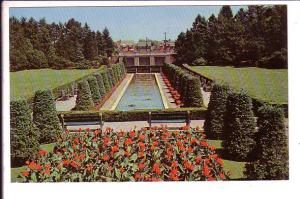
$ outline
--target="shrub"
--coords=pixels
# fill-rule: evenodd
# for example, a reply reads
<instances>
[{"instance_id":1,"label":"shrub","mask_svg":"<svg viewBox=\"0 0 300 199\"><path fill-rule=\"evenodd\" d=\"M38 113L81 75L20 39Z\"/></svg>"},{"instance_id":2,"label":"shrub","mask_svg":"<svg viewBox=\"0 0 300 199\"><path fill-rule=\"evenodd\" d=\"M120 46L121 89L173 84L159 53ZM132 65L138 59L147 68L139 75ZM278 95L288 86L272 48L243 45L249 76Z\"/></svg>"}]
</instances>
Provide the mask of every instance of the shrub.
<instances>
[{"instance_id":1,"label":"shrub","mask_svg":"<svg viewBox=\"0 0 300 199\"><path fill-rule=\"evenodd\" d=\"M207 61L202 57L199 58L193 61L192 65L199 66L203 66L207 65Z\"/></svg>"},{"instance_id":2,"label":"shrub","mask_svg":"<svg viewBox=\"0 0 300 199\"><path fill-rule=\"evenodd\" d=\"M204 124L204 129L208 137L214 139L218 139L222 138L222 133L224 129L225 119L224 119L226 111L226 107L227 99L229 91L229 87L226 85L215 84L212 89L210 99L208 106L206 118Z\"/></svg>"},{"instance_id":3,"label":"shrub","mask_svg":"<svg viewBox=\"0 0 300 199\"><path fill-rule=\"evenodd\" d=\"M189 75L187 85L188 85L187 90L187 102L186 106L189 107L202 107L203 105L203 99L202 95L201 88L200 80L196 77Z\"/></svg>"},{"instance_id":4,"label":"shrub","mask_svg":"<svg viewBox=\"0 0 300 199\"><path fill-rule=\"evenodd\" d=\"M106 69L100 73L103 79L103 81L106 93L108 93L111 89L111 87L107 71Z\"/></svg>"},{"instance_id":5,"label":"shrub","mask_svg":"<svg viewBox=\"0 0 300 199\"><path fill-rule=\"evenodd\" d=\"M10 130L11 148L11 163L12 167L20 166L24 164L26 160L34 158L35 155L39 147L37 130L34 127L31 119L31 111L26 101L27 100L21 100L17 101L10 101L10 126L11 132Z\"/></svg>"},{"instance_id":6,"label":"shrub","mask_svg":"<svg viewBox=\"0 0 300 199\"><path fill-rule=\"evenodd\" d=\"M257 143L255 153L257 155L257 159L251 163L247 164L245 173L248 179L257 180L277 180L288 179L288 151L287 136L285 130L284 117L284 113L282 109L277 107L274 107L270 105L267 105L258 110L258 119L257 123L259 128L257 136Z\"/></svg>"},{"instance_id":7,"label":"shrub","mask_svg":"<svg viewBox=\"0 0 300 199\"><path fill-rule=\"evenodd\" d=\"M143 129L138 131L124 132L125 131L115 132L109 128L102 132L98 131L72 134L67 133L63 140L57 144L53 153L42 154L22 172L24 182L71 182L110 181L196 181L226 180L230 177L225 173L223 160L216 154L215 148L209 145L203 138L203 134L194 129L187 129L187 131L169 132L165 130L147 130ZM37 171L37 167L43 168ZM182 139L187 136L189 139Z\"/></svg>"},{"instance_id":8,"label":"shrub","mask_svg":"<svg viewBox=\"0 0 300 199\"><path fill-rule=\"evenodd\" d=\"M110 81L111 89L114 85L115 87L116 82L115 75L114 77L113 69L112 68L108 68L107 70L108 72L108 76Z\"/></svg>"},{"instance_id":9,"label":"shrub","mask_svg":"<svg viewBox=\"0 0 300 199\"><path fill-rule=\"evenodd\" d=\"M106 94L106 90L104 84L103 78L101 74L98 73L93 75L96 77L98 83L100 95L102 99L105 95Z\"/></svg>"},{"instance_id":10,"label":"shrub","mask_svg":"<svg viewBox=\"0 0 300 199\"><path fill-rule=\"evenodd\" d=\"M40 133L39 138L40 144L45 143L50 143L54 141L56 141L58 135L60 135L62 131L55 107L55 103L52 94L50 90L38 90L35 94L34 100L33 111L33 120Z\"/></svg>"},{"instance_id":11,"label":"shrub","mask_svg":"<svg viewBox=\"0 0 300 199\"><path fill-rule=\"evenodd\" d=\"M252 109L252 100L248 95L243 92L239 93L229 93L226 108L225 120L226 122L224 128L224 140L222 144L224 148L225 152L233 158L240 160L246 160L249 156L253 149L255 144L254 138L255 130L255 124L254 115Z\"/></svg>"},{"instance_id":12,"label":"shrub","mask_svg":"<svg viewBox=\"0 0 300 199\"><path fill-rule=\"evenodd\" d=\"M92 76L87 79L91 93L92 98L94 103L95 104L99 103L99 102L101 99L100 91L98 83L96 77Z\"/></svg>"},{"instance_id":13,"label":"shrub","mask_svg":"<svg viewBox=\"0 0 300 199\"><path fill-rule=\"evenodd\" d=\"M92 98L90 89L87 81L86 80L82 80L78 82L78 89L77 94L76 105L75 109L78 110L87 110L91 109L94 105Z\"/></svg>"},{"instance_id":14,"label":"shrub","mask_svg":"<svg viewBox=\"0 0 300 199\"><path fill-rule=\"evenodd\" d=\"M284 48L283 47L280 51L276 51L272 53L272 55L265 57L264 57L258 61L258 65L259 67L272 68L276 69L287 68L287 50Z\"/></svg>"}]
</instances>

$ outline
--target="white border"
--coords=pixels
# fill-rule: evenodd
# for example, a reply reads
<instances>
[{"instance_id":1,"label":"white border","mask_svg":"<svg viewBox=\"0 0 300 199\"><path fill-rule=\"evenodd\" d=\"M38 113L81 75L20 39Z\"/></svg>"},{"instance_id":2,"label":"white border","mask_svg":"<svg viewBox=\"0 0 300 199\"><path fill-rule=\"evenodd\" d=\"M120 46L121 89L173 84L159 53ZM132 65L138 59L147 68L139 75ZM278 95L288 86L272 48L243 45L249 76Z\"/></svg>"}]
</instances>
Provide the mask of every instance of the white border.
<instances>
[{"instance_id":1,"label":"white border","mask_svg":"<svg viewBox=\"0 0 300 199\"><path fill-rule=\"evenodd\" d=\"M103 2L86 1L82 2L61 2L48 1L46 2L20 2L2 2L2 33L3 49L2 54L4 58L2 62L3 76L3 103L2 107L4 115L2 115L3 123L2 136L3 134L4 167L2 170L4 174L4 198L14 199L15 198L41 198L45 199L62 198L103 198L107 197L112 198L156 198L154 199L166 198L204 198L298 198L299 178L300 130L299 115L300 111L299 107L300 97L299 89L297 85L300 81L298 77L300 64L299 61L299 48L300 44L299 40L300 30L300 5L298 2L260 1L234 1L230 2L218 1L195 2L191 1L171 1L167 2L159 1L148 1L144 2L122 1L113 2L109 1ZM8 23L9 15L8 11L9 7L35 7L70 6L122 6L163 5L227 5L259 4L288 4L288 8L289 58L289 102L290 112L289 117L290 177L290 181L276 181L270 182L266 181L252 182L219 182L215 183L203 182L165 183L82 183L24 184L10 183L10 173L9 156L10 152L9 137L9 67L8 52L9 46Z\"/></svg>"}]
</instances>

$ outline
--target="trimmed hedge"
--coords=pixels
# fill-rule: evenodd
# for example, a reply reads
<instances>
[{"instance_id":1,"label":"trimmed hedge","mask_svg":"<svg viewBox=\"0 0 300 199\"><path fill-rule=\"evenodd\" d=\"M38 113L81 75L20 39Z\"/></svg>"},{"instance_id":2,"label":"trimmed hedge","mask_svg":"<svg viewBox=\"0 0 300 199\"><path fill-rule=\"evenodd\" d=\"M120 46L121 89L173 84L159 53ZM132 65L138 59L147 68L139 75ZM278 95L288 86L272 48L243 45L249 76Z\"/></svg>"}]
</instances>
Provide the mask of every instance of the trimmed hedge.
<instances>
[{"instance_id":1,"label":"trimmed hedge","mask_svg":"<svg viewBox=\"0 0 300 199\"><path fill-rule=\"evenodd\" d=\"M124 111L100 111L103 115L103 120L106 122L112 122L133 121L148 121L149 111L153 113L158 112L174 112L190 111L190 115L191 119L204 119L206 115L206 111L208 111L204 108L177 108L173 109L152 109ZM80 117L81 115L85 115L98 116L100 112L96 111L66 111L62 112L59 112L59 114L70 115L74 115L74 117Z\"/></svg>"},{"instance_id":2,"label":"trimmed hedge","mask_svg":"<svg viewBox=\"0 0 300 199\"><path fill-rule=\"evenodd\" d=\"M187 107L203 107L203 96L202 96L200 80L199 79L195 77L190 75L188 81L187 97Z\"/></svg>"},{"instance_id":3,"label":"trimmed hedge","mask_svg":"<svg viewBox=\"0 0 300 199\"><path fill-rule=\"evenodd\" d=\"M112 87L111 86L111 85L108 74L107 69L106 69L100 73L103 79L104 86L106 91L106 93L110 91Z\"/></svg>"},{"instance_id":4,"label":"trimmed hedge","mask_svg":"<svg viewBox=\"0 0 300 199\"><path fill-rule=\"evenodd\" d=\"M91 93L88 82L85 80L81 80L83 81L78 82L78 87L76 103L75 110L88 110L94 107L94 104L92 98Z\"/></svg>"},{"instance_id":5,"label":"trimmed hedge","mask_svg":"<svg viewBox=\"0 0 300 199\"><path fill-rule=\"evenodd\" d=\"M100 96L101 96L101 99L104 97L107 92L105 88L103 79L102 75L97 73L98 74L94 74L94 75L96 78L98 83Z\"/></svg>"},{"instance_id":6,"label":"trimmed hedge","mask_svg":"<svg viewBox=\"0 0 300 199\"><path fill-rule=\"evenodd\" d=\"M116 82L117 82L115 78L114 73L112 68L108 68L107 70L108 72L108 76L110 81L111 89L114 85L115 87Z\"/></svg>"},{"instance_id":7,"label":"trimmed hedge","mask_svg":"<svg viewBox=\"0 0 300 199\"><path fill-rule=\"evenodd\" d=\"M95 76L92 76L87 79L91 93L92 98L94 103L95 104L99 103L99 102L101 99L100 90L97 80Z\"/></svg>"},{"instance_id":8,"label":"trimmed hedge","mask_svg":"<svg viewBox=\"0 0 300 199\"><path fill-rule=\"evenodd\" d=\"M57 140L57 136L61 134L62 130L59 120L57 116L57 113L53 96L50 90L38 90L35 94L34 102L33 107L33 121L36 126L39 130L40 135L39 136L39 140L40 144L49 143L53 142Z\"/></svg>"},{"instance_id":9,"label":"trimmed hedge","mask_svg":"<svg viewBox=\"0 0 300 199\"><path fill-rule=\"evenodd\" d=\"M258 114L257 126L259 128L257 136L257 144L255 150L256 157L256 161L247 164L245 173L248 179L257 180L279 180L288 179L289 174L288 163L288 149L287 136L285 130L284 117L284 113L281 108L269 105L265 105L259 109Z\"/></svg>"},{"instance_id":10,"label":"trimmed hedge","mask_svg":"<svg viewBox=\"0 0 300 199\"><path fill-rule=\"evenodd\" d=\"M31 159L35 158L36 153L39 147L37 130L35 128L32 122L31 111L26 101L27 100L21 100L17 101L10 101L10 135L11 149L10 147L11 153L11 166L16 167L24 165L25 161Z\"/></svg>"},{"instance_id":11,"label":"trimmed hedge","mask_svg":"<svg viewBox=\"0 0 300 199\"><path fill-rule=\"evenodd\" d=\"M231 92L228 96L228 102L227 100L225 119L226 122L224 128L224 140L221 145L224 147L224 151L231 157L241 161L247 160L255 145L255 139L254 141L255 131L255 120L254 115L252 109L252 101L250 97L244 92L238 93Z\"/></svg>"},{"instance_id":12,"label":"trimmed hedge","mask_svg":"<svg viewBox=\"0 0 300 199\"><path fill-rule=\"evenodd\" d=\"M208 106L207 116L204 123L204 129L208 138L213 139L222 139L222 133L224 129L225 121L224 116L225 118L226 110L227 98L230 91L229 87L228 85L214 84L212 88L210 99Z\"/></svg>"}]
</instances>

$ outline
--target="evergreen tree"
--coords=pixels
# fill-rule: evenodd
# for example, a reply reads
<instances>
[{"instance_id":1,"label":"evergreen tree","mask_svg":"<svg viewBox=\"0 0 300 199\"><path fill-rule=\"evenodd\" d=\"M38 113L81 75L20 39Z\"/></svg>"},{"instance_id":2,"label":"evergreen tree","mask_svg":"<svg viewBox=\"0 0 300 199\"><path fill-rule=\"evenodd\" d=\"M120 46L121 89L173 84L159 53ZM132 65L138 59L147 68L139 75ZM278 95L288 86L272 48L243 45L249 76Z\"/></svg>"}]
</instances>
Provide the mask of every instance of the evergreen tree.
<instances>
[{"instance_id":1,"label":"evergreen tree","mask_svg":"<svg viewBox=\"0 0 300 199\"><path fill-rule=\"evenodd\" d=\"M114 44L112 38L111 39L110 34L107 28L105 26L105 28L102 33L103 48L106 53L108 57L112 57L111 56L114 51Z\"/></svg>"},{"instance_id":2,"label":"evergreen tree","mask_svg":"<svg viewBox=\"0 0 300 199\"><path fill-rule=\"evenodd\" d=\"M75 109L78 110L86 111L91 109L94 105L91 93L88 82L85 80L81 80L83 81L78 82L78 90L77 94L76 103Z\"/></svg>"},{"instance_id":3,"label":"evergreen tree","mask_svg":"<svg viewBox=\"0 0 300 199\"><path fill-rule=\"evenodd\" d=\"M94 104L100 103L99 102L101 98L99 86L97 81L96 77L92 76L87 79L91 93Z\"/></svg>"}]
</instances>

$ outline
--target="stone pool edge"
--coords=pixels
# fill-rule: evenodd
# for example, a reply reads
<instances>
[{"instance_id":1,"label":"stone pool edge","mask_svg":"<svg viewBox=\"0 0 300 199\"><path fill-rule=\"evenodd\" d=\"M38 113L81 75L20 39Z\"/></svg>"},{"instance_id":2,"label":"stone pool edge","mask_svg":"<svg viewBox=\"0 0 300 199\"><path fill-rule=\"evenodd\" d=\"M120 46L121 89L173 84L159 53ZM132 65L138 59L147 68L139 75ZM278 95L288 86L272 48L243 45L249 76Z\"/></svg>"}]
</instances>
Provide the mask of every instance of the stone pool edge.
<instances>
[{"instance_id":1,"label":"stone pool edge","mask_svg":"<svg viewBox=\"0 0 300 199\"><path fill-rule=\"evenodd\" d=\"M163 104L165 109L169 108L169 106L166 98L162 89L162 86L158 78L158 74L156 73L154 73L157 85L158 85L159 90L162 100Z\"/></svg>"},{"instance_id":2,"label":"stone pool edge","mask_svg":"<svg viewBox=\"0 0 300 199\"><path fill-rule=\"evenodd\" d=\"M127 81L125 85L117 97L117 98L111 107L110 110L115 110L117 106L122 98L129 85L133 78L134 74L127 74L131 76L128 81Z\"/></svg>"}]
</instances>

